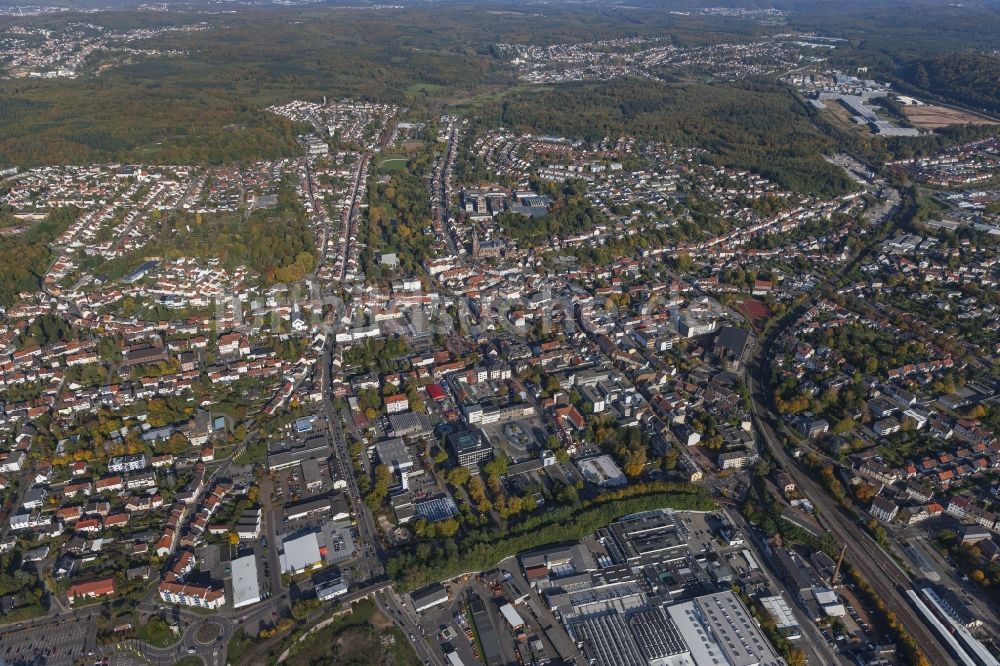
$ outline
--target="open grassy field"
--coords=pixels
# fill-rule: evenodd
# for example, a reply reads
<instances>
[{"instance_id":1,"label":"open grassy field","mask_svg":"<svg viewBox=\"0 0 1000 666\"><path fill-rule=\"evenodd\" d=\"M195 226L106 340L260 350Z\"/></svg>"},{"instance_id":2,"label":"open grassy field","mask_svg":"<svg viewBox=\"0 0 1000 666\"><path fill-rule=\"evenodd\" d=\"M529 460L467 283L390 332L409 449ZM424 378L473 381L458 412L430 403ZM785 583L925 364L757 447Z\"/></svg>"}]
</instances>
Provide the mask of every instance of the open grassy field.
<instances>
[{"instance_id":1,"label":"open grassy field","mask_svg":"<svg viewBox=\"0 0 1000 666\"><path fill-rule=\"evenodd\" d=\"M409 159L409 158L405 156L395 155L387 155L382 159L378 161L378 172L384 174L404 170Z\"/></svg>"},{"instance_id":2,"label":"open grassy field","mask_svg":"<svg viewBox=\"0 0 1000 666\"><path fill-rule=\"evenodd\" d=\"M972 113L939 106L927 105L908 105L903 107L904 112L911 123L915 126L922 129L936 129L952 125L994 125L999 124L992 120Z\"/></svg>"},{"instance_id":3,"label":"open grassy field","mask_svg":"<svg viewBox=\"0 0 1000 666\"><path fill-rule=\"evenodd\" d=\"M415 82L405 89L405 94L415 96L437 94L449 90L446 86L438 84L425 82Z\"/></svg>"}]
</instances>

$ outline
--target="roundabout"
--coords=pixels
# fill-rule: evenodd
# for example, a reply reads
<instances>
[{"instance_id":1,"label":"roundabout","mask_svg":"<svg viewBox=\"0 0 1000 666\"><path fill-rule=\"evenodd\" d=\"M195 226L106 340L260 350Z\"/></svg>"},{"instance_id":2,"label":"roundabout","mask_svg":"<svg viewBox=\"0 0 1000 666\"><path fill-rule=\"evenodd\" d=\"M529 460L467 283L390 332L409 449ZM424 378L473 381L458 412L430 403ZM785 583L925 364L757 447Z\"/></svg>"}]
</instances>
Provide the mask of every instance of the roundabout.
<instances>
[{"instance_id":1,"label":"roundabout","mask_svg":"<svg viewBox=\"0 0 1000 666\"><path fill-rule=\"evenodd\" d=\"M195 640L202 645L207 645L211 644L219 638L223 632L223 628L221 624L214 622L206 622L197 629L195 636Z\"/></svg>"}]
</instances>

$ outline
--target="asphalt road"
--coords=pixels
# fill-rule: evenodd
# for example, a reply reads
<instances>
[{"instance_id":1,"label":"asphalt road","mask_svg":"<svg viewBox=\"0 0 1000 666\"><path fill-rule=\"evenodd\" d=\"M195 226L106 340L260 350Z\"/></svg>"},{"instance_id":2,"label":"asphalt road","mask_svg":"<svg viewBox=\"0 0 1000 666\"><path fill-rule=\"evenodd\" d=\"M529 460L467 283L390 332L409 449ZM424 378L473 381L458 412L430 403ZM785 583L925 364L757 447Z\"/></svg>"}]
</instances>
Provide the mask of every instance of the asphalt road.
<instances>
[{"instance_id":1,"label":"asphalt road","mask_svg":"<svg viewBox=\"0 0 1000 666\"><path fill-rule=\"evenodd\" d=\"M396 594L390 586L380 592L376 592L373 596L380 611L406 634L411 646L414 650L421 663L437 666L445 664L443 654L433 649L435 638L434 634L427 636L416 615Z\"/></svg>"},{"instance_id":2,"label":"asphalt road","mask_svg":"<svg viewBox=\"0 0 1000 666\"><path fill-rule=\"evenodd\" d=\"M137 609L145 615L165 613L182 628L182 634L174 644L166 648L157 648L135 638L99 646L95 644L96 637L91 618L101 607L92 605L55 616L48 616L6 627L0 633L0 657L23 658L34 648L52 651L44 663L53 666L76 663L80 658L97 660L106 657L130 656L158 666L168 666L184 656L197 655L209 666L223 666L226 646L236 626L233 619L222 615L206 616L186 610L166 609L143 602ZM206 643L198 641L198 632L205 623L217 624L220 630L214 639ZM7 646L13 646L11 653L4 655ZM19 654L15 652L18 646L25 650Z\"/></svg>"},{"instance_id":3,"label":"asphalt road","mask_svg":"<svg viewBox=\"0 0 1000 666\"><path fill-rule=\"evenodd\" d=\"M324 350L319 361L322 372L322 385L324 392L324 408L335 455L348 485L349 496L357 519L358 539L357 547L370 579L379 579L384 576L384 554L376 525L368 506L363 502L354 471L350 453L347 448L347 442L340 421L340 416L334 408L329 394L331 366L331 352L329 344Z\"/></svg>"}]
</instances>

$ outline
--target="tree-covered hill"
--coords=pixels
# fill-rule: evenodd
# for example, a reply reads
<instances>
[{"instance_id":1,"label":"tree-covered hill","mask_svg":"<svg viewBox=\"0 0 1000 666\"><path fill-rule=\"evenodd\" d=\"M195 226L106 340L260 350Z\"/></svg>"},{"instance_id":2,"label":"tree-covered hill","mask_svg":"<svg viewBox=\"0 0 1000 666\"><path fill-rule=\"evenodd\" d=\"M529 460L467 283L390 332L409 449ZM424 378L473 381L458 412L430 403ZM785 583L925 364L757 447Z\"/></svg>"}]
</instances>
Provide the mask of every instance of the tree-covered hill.
<instances>
[{"instance_id":1,"label":"tree-covered hill","mask_svg":"<svg viewBox=\"0 0 1000 666\"><path fill-rule=\"evenodd\" d=\"M767 84L722 85L666 85L637 80L622 80L613 82L573 84L510 95L483 120L534 133L554 134L591 140L628 135L643 139L704 148L716 153L721 162L756 171L789 189L820 194L830 194L850 189L850 182L844 173L821 158L823 153L834 151L833 142L814 126L807 110L787 90Z\"/></svg>"},{"instance_id":2,"label":"tree-covered hill","mask_svg":"<svg viewBox=\"0 0 1000 666\"><path fill-rule=\"evenodd\" d=\"M1000 114L1000 58L970 53L952 53L946 55L912 60L903 64L899 70L899 76L907 84L921 91L977 109Z\"/></svg>"}]
</instances>

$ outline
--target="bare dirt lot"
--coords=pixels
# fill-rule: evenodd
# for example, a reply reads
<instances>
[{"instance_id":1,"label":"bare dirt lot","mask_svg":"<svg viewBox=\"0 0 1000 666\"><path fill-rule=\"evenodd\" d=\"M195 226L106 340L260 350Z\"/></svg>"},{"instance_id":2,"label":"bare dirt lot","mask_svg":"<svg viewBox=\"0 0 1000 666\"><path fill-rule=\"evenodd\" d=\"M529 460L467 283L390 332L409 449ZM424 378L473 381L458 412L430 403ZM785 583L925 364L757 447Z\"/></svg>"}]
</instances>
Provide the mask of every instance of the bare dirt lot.
<instances>
[{"instance_id":1,"label":"bare dirt lot","mask_svg":"<svg viewBox=\"0 0 1000 666\"><path fill-rule=\"evenodd\" d=\"M904 112L911 123L915 126L922 129L934 129L958 124L973 125L992 125L997 123L986 118L970 113L938 106L924 105L919 106L910 105L902 107Z\"/></svg>"}]
</instances>

